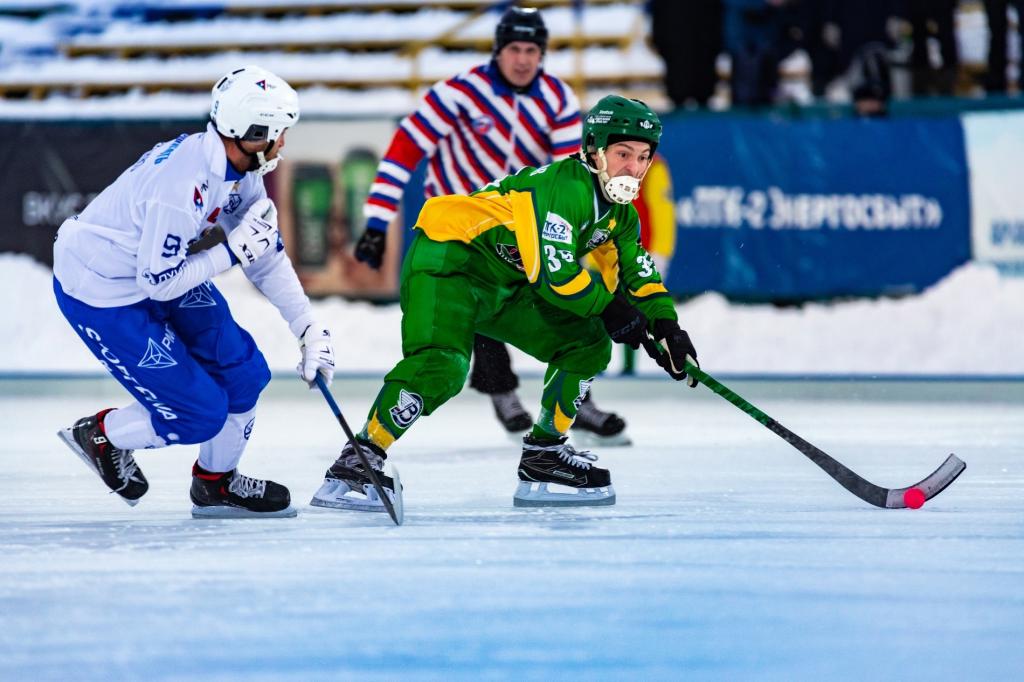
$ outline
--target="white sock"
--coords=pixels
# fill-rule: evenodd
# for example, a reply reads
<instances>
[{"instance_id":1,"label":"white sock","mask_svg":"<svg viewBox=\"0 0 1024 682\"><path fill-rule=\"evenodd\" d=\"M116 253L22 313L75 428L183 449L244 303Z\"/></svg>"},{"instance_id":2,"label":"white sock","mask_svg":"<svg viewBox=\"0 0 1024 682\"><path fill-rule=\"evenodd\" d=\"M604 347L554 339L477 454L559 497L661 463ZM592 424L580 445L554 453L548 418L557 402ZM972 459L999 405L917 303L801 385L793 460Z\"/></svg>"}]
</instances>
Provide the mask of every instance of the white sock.
<instances>
[{"instance_id":1,"label":"white sock","mask_svg":"<svg viewBox=\"0 0 1024 682\"><path fill-rule=\"evenodd\" d=\"M106 436L112 445L119 449L137 449L165 447L168 443L156 433L152 424L152 417L148 410L137 401L127 406L111 411L104 417L104 428Z\"/></svg>"},{"instance_id":2,"label":"white sock","mask_svg":"<svg viewBox=\"0 0 1024 682\"><path fill-rule=\"evenodd\" d=\"M236 468L246 446L254 419L255 407L246 413L236 414L228 414L226 422L220 432L213 438L201 444L198 460L200 467L210 472L219 473L230 471Z\"/></svg>"}]
</instances>

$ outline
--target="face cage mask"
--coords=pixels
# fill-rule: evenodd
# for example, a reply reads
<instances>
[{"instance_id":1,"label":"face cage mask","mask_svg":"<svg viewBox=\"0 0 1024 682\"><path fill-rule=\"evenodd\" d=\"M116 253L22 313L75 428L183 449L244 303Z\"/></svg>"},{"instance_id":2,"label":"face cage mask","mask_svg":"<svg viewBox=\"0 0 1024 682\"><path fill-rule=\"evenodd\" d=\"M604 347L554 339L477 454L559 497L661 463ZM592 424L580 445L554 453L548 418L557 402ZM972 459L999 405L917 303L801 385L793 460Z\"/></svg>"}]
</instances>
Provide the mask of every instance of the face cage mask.
<instances>
[{"instance_id":1,"label":"face cage mask","mask_svg":"<svg viewBox=\"0 0 1024 682\"><path fill-rule=\"evenodd\" d=\"M638 196L642 180L650 166L650 162L642 175L638 178L630 176L619 176L612 178L607 173L608 164L603 148L598 148L596 155L601 165L600 169L596 168L587 163L589 170L597 175L604 197L609 201L619 204L629 204Z\"/></svg>"}]
</instances>

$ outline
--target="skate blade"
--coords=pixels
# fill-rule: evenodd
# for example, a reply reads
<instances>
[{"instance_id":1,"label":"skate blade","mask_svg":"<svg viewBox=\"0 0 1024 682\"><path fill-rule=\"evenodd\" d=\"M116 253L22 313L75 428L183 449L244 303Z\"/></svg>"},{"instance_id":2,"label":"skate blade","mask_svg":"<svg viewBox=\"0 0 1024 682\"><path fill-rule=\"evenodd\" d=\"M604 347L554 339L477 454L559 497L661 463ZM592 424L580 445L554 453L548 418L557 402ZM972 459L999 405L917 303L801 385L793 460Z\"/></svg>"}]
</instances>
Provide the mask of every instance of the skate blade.
<instances>
[{"instance_id":1,"label":"skate blade","mask_svg":"<svg viewBox=\"0 0 1024 682\"><path fill-rule=\"evenodd\" d=\"M580 429L570 429L570 434L573 444L582 448L597 447L627 447L632 445L632 441L624 431L614 435L608 436L603 436L587 431Z\"/></svg>"},{"instance_id":2,"label":"skate blade","mask_svg":"<svg viewBox=\"0 0 1024 682\"><path fill-rule=\"evenodd\" d=\"M297 516L297 510L290 506L282 510L270 512L258 512L243 508L224 505L206 506L193 505L191 516L195 519L226 519L249 518L292 518Z\"/></svg>"},{"instance_id":3,"label":"skate blade","mask_svg":"<svg viewBox=\"0 0 1024 682\"><path fill-rule=\"evenodd\" d=\"M66 428L58 431L57 435L73 453L81 459L91 471L100 477L101 483L106 486L98 469L93 461L84 452L75 440L71 428ZM136 506L141 498L135 499L126 498L107 488L108 492L115 495L127 504L132 507Z\"/></svg>"},{"instance_id":4,"label":"skate blade","mask_svg":"<svg viewBox=\"0 0 1024 682\"><path fill-rule=\"evenodd\" d=\"M345 482L335 479L325 479L321 487L314 495L309 504L315 507L338 509L344 509L368 512L386 512L386 508L380 500L371 484L365 484L363 492L354 490ZM398 496L392 496L392 503L396 508L396 516L398 511L395 503Z\"/></svg>"},{"instance_id":5,"label":"skate blade","mask_svg":"<svg viewBox=\"0 0 1024 682\"><path fill-rule=\"evenodd\" d=\"M564 492L550 491L547 483L533 483L525 481L521 481L514 495L513 502L515 507L573 507L596 506L610 506L615 504L616 498L614 488L610 485L604 488L573 489L563 486L558 487L567 490L573 490L577 492Z\"/></svg>"}]
</instances>

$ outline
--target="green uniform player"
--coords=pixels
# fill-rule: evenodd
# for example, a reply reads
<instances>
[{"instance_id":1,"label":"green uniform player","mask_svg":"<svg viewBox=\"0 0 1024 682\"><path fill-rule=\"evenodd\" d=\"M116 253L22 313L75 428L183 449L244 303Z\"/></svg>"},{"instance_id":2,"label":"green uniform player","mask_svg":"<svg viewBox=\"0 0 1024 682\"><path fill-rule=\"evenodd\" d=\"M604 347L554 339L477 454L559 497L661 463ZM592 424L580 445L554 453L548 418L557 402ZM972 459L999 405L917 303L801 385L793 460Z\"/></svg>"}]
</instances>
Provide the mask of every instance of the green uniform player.
<instances>
[{"instance_id":1,"label":"green uniform player","mask_svg":"<svg viewBox=\"0 0 1024 682\"><path fill-rule=\"evenodd\" d=\"M642 102L608 95L589 112L584 123L584 151L581 156L523 170L468 194L428 199L417 220L415 236L404 261L401 277L403 360L388 373L357 439L374 467L381 468L388 448L421 416L429 415L464 388L475 332L512 344L547 364L538 420L524 440L515 504L529 506L613 504L615 498L608 471L593 466L594 455L575 451L565 437L593 380L609 363L612 341L646 347L676 379L686 379L684 358L697 356L686 332L678 328L673 302L648 254L641 245L638 215L632 203L662 133L659 118ZM312 505L355 509L383 509L350 442L328 473ZM602 272L599 280L578 264L585 254L592 254ZM663 357L653 339L661 341L667 352Z\"/></svg>"}]
</instances>

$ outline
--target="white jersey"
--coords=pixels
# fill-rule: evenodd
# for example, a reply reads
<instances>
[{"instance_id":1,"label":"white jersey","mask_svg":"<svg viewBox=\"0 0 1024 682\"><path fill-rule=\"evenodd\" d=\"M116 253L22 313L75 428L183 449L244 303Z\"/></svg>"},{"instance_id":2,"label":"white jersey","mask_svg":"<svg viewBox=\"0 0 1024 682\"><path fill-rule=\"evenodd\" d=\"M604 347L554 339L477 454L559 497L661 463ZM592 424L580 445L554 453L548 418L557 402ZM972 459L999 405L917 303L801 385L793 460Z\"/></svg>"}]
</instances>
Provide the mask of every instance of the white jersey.
<instances>
[{"instance_id":1,"label":"white jersey","mask_svg":"<svg viewBox=\"0 0 1024 682\"><path fill-rule=\"evenodd\" d=\"M96 197L81 213L63 222L54 247L54 274L65 293L91 306L105 308L129 305L149 298L160 301L173 300L231 267L233 258L224 244L200 253L187 255L188 246L206 229L218 224L227 234L236 227L250 205L267 196L262 178L251 173L239 174L228 163L221 138L210 123L204 133L185 135L157 144ZM312 321L309 302L283 249L267 253L245 271L248 278L277 306L297 337Z\"/></svg>"}]
</instances>

